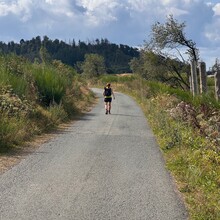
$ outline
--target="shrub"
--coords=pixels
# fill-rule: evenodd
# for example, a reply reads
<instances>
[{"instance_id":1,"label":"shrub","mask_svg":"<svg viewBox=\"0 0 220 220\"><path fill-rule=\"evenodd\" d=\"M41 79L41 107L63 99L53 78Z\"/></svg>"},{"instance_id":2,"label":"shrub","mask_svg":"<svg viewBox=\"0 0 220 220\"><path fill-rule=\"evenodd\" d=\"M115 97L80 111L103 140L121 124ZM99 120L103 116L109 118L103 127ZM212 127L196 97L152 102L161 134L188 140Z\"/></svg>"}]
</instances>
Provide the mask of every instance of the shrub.
<instances>
[{"instance_id":1,"label":"shrub","mask_svg":"<svg viewBox=\"0 0 220 220\"><path fill-rule=\"evenodd\" d=\"M15 56L16 55L8 55L6 56L0 56L0 86L6 86L10 85L15 93L21 98L23 98L27 95L28 87L28 83L27 78L25 72L25 61L23 58Z\"/></svg>"},{"instance_id":2,"label":"shrub","mask_svg":"<svg viewBox=\"0 0 220 220\"><path fill-rule=\"evenodd\" d=\"M28 124L28 121L29 120L16 117L7 117L7 115L3 114L1 114L0 117L0 152L5 150L7 148L12 147L19 144L23 141L28 138L26 129Z\"/></svg>"},{"instance_id":3,"label":"shrub","mask_svg":"<svg viewBox=\"0 0 220 220\"><path fill-rule=\"evenodd\" d=\"M53 103L61 104L62 99L65 95L66 89L68 86L68 79L65 79L67 78L61 76L55 69L51 67L48 67L40 68L39 67L34 69L34 75L39 94L40 99L43 104L47 106L48 106Z\"/></svg>"},{"instance_id":4,"label":"shrub","mask_svg":"<svg viewBox=\"0 0 220 220\"><path fill-rule=\"evenodd\" d=\"M73 115L86 109L87 106L91 104L94 98L86 87L86 81L83 81L81 77L77 75L73 68L67 66L58 61L54 61L50 64L41 64L35 63L33 64L18 56L13 55L0 55L0 147L1 153L5 148L17 146L28 140L35 135L52 129L62 122L72 119Z\"/></svg>"},{"instance_id":5,"label":"shrub","mask_svg":"<svg viewBox=\"0 0 220 220\"><path fill-rule=\"evenodd\" d=\"M17 116L18 117L25 117L32 111L32 107L31 104L29 104L27 100L23 100L18 97L14 92L10 86L6 86L8 87L1 87L0 90L0 113L1 113L8 116L7 117Z\"/></svg>"}]
</instances>

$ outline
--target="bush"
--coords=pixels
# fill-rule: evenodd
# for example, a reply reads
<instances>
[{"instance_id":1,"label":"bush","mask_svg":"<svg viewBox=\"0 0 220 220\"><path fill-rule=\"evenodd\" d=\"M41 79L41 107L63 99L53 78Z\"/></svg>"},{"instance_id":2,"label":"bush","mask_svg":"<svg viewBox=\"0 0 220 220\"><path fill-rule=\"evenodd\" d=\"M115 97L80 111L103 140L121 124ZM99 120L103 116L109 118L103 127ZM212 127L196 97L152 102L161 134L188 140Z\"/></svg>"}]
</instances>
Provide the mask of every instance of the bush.
<instances>
[{"instance_id":1,"label":"bush","mask_svg":"<svg viewBox=\"0 0 220 220\"><path fill-rule=\"evenodd\" d=\"M24 59L16 56L14 55L8 55L6 56L0 56L0 86L2 87L10 85L14 92L21 98L22 98L26 97L28 89L28 81L25 72L25 68L26 64Z\"/></svg>"},{"instance_id":2,"label":"bush","mask_svg":"<svg viewBox=\"0 0 220 220\"><path fill-rule=\"evenodd\" d=\"M28 138L26 129L28 126L28 120L22 118L14 117L6 117L8 116L3 114L1 115L0 116L0 152L5 150L7 148L12 147L19 144L26 139L27 140Z\"/></svg>"},{"instance_id":3,"label":"bush","mask_svg":"<svg viewBox=\"0 0 220 220\"><path fill-rule=\"evenodd\" d=\"M94 98L86 87L86 81L83 81L81 77L77 75L73 68L67 66L58 61L54 61L49 64L30 63L23 58L12 55L2 55L0 58L0 143L1 153L6 148L16 146L28 140L35 135L55 128L60 123L72 119L75 114L85 110L92 102Z\"/></svg>"},{"instance_id":4,"label":"bush","mask_svg":"<svg viewBox=\"0 0 220 220\"><path fill-rule=\"evenodd\" d=\"M61 76L55 69L51 67L46 67L42 68L40 67L34 69L34 76L38 90L40 99L43 104L47 106L54 103L59 104L60 104L66 92L66 88L68 87L68 79L65 79L67 78Z\"/></svg>"}]
</instances>

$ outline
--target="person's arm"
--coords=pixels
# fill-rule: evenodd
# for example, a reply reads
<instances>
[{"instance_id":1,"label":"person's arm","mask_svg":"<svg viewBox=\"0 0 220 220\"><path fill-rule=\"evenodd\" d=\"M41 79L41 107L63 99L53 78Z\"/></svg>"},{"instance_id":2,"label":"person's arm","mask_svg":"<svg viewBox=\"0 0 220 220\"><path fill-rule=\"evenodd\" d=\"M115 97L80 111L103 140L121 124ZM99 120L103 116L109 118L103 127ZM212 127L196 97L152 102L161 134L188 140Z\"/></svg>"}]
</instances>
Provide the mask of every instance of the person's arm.
<instances>
[{"instance_id":1,"label":"person's arm","mask_svg":"<svg viewBox=\"0 0 220 220\"><path fill-rule=\"evenodd\" d=\"M114 100L115 98L115 96L113 91L112 89L112 93Z\"/></svg>"}]
</instances>

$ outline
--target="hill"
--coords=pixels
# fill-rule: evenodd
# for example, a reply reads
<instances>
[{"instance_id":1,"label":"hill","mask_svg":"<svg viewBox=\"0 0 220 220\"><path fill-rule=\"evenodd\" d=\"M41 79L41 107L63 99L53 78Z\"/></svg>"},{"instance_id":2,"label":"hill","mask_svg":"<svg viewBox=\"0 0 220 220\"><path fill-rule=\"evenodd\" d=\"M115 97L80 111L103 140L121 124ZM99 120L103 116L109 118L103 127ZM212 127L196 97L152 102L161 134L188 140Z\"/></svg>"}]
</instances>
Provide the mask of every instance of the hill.
<instances>
[{"instance_id":1,"label":"hill","mask_svg":"<svg viewBox=\"0 0 220 220\"><path fill-rule=\"evenodd\" d=\"M33 62L36 60L41 61L40 50L43 46L46 49L51 59L55 60L54 59L62 61L65 64L75 67L77 67L77 64L84 61L85 54L95 53L100 55L104 57L107 69L107 73L116 73L131 72L129 65L130 60L135 57L139 57L139 52L137 48L130 47L126 45L110 43L107 39L97 39L94 41L90 41L86 42L80 41L77 44L74 39L68 43L58 39L52 40L45 36L41 40L41 36L37 36L37 37L30 40L21 39L19 43L16 43L12 41L8 43L0 42L0 52L4 54L14 53L17 55L21 55L27 58Z\"/></svg>"}]
</instances>

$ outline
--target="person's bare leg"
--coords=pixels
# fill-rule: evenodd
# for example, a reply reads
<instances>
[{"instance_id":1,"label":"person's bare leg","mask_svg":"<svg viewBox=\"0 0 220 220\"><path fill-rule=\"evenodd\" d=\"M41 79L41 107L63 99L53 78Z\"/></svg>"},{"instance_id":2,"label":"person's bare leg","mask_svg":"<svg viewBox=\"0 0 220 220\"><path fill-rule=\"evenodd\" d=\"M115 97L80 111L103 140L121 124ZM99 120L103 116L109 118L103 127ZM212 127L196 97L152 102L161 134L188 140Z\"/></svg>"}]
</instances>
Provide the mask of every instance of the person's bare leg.
<instances>
[{"instance_id":1,"label":"person's bare leg","mask_svg":"<svg viewBox=\"0 0 220 220\"><path fill-rule=\"evenodd\" d=\"M106 114L108 114L108 104L109 103L105 102L105 106Z\"/></svg>"},{"instance_id":2,"label":"person's bare leg","mask_svg":"<svg viewBox=\"0 0 220 220\"><path fill-rule=\"evenodd\" d=\"M111 113L110 114L111 109L111 102L109 102L109 108L108 111L110 115Z\"/></svg>"}]
</instances>

